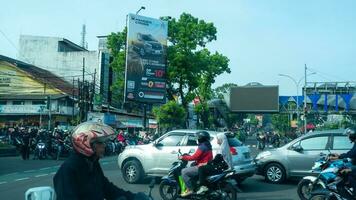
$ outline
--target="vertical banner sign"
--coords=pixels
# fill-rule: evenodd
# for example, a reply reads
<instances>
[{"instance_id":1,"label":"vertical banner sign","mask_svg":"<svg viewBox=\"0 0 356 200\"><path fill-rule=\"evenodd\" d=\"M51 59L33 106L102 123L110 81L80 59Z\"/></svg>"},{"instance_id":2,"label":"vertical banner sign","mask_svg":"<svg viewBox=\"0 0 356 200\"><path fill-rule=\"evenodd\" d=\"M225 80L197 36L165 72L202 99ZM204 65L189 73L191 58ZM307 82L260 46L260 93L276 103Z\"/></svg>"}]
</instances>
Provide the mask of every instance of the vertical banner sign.
<instances>
[{"instance_id":1,"label":"vertical banner sign","mask_svg":"<svg viewBox=\"0 0 356 200\"><path fill-rule=\"evenodd\" d=\"M167 54L167 45L168 23L169 22L160 20L137 15L129 14L128 19L127 45L126 54L125 90L125 101L134 101L146 103L165 103L166 99L166 76Z\"/></svg>"}]
</instances>

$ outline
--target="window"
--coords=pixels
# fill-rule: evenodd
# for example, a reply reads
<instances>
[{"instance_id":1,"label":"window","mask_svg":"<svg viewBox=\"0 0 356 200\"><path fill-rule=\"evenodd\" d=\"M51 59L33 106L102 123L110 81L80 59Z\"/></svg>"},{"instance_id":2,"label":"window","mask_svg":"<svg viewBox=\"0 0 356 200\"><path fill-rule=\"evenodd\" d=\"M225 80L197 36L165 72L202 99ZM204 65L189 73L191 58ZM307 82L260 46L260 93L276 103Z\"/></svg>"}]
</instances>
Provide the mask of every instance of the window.
<instances>
[{"instance_id":1,"label":"window","mask_svg":"<svg viewBox=\"0 0 356 200\"><path fill-rule=\"evenodd\" d=\"M33 102L32 100L32 105L44 105L47 103L43 100L34 100Z\"/></svg>"},{"instance_id":2,"label":"window","mask_svg":"<svg viewBox=\"0 0 356 200\"><path fill-rule=\"evenodd\" d=\"M349 137L343 136L335 136L334 139L333 149L336 150L348 150L352 148L352 144L348 138Z\"/></svg>"},{"instance_id":3,"label":"window","mask_svg":"<svg viewBox=\"0 0 356 200\"><path fill-rule=\"evenodd\" d=\"M194 135L189 135L188 138L186 146L197 146L198 145L197 142L197 137Z\"/></svg>"},{"instance_id":4,"label":"window","mask_svg":"<svg viewBox=\"0 0 356 200\"><path fill-rule=\"evenodd\" d=\"M243 146L242 142L241 142L237 139L236 138L232 138L228 137L228 143L230 147L236 147Z\"/></svg>"},{"instance_id":5,"label":"window","mask_svg":"<svg viewBox=\"0 0 356 200\"><path fill-rule=\"evenodd\" d=\"M322 150L326 149L326 146L328 142L328 138L327 136L324 136L320 137L314 137L302 140L300 143L301 147L305 150Z\"/></svg>"},{"instance_id":6,"label":"window","mask_svg":"<svg viewBox=\"0 0 356 200\"><path fill-rule=\"evenodd\" d=\"M24 105L26 103L23 101L13 101L13 105Z\"/></svg>"},{"instance_id":7,"label":"window","mask_svg":"<svg viewBox=\"0 0 356 200\"><path fill-rule=\"evenodd\" d=\"M158 142L164 146L180 146L180 143L182 139L185 136L183 135L178 135L172 134L174 135L170 135L161 140L162 141Z\"/></svg>"},{"instance_id":8,"label":"window","mask_svg":"<svg viewBox=\"0 0 356 200\"><path fill-rule=\"evenodd\" d=\"M0 101L0 105L7 105L7 101Z\"/></svg>"}]
</instances>

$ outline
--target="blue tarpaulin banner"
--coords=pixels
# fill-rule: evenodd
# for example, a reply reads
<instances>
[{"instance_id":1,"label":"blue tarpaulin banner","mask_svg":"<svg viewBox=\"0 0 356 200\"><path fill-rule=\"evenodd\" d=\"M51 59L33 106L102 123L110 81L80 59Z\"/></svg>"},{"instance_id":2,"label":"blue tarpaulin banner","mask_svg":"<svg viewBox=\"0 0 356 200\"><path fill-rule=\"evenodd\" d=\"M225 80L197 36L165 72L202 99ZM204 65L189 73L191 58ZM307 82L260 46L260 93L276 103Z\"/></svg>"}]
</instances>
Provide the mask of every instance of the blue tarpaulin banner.
<instances>
[{"instance_id":1,"label":"blue tarpaulin banner","mask_svg":"<svg viewBox=\"0 0 356 200\"><path fill-rule=\"evenodd\" d=\"M294 101L295 99L296 104L299 104L297 105L298 109L302 104L303 106L304 100L304 96L293 96Z\"/></svg>"},{"instance_id":2,"label":"blue tarpaulin banner","mask_svg":"<svg viewBox=\"0 0 356 200\"><path fill-rule=\"evenodd\" d=\"M290 97L291 96L280 96L279 99L280 104L284 106L286 105Z\"/></svg>"},{"instance_id":3,"label":"blue tarpaulin banner","mask_svg":"<svg viewBox=\"0 0 356 200\"><path fill-rule=\"evenodd\" d=\"M326 93L324 96L324 111L327 112L328 112L328 96Z\"/></svg>"},{"instance_id":4,"label":"blue tarpaulin banner","mask_svg":"<svg viewBox=\"0 0 356 200\"><path fill-rule=\"evenodd\" d=\"M339 106L338 105L338 96L336 93L335 98L335 111L338 111Z\"/></svg>"},{"instance_id":5,"label":"blue tarpaulin banner","mask_svg":"<svg viewBox=\"0 0 356 200\"><path fill-rule=\"evenodd\" d=\"M317 111L317 103L321 96L320 94L315 93L311 95L309 95L310 100L312 101L313 109L313 110Z\"/></svg>"},{"instance_id":6,"label":"blue tarpaulin banner","mask_svg":"<svg viewBox=\"0 0 356 200\"><path fill-rule=\"evenodd\" d=\"M345 102L345 108L346 112L349 112L350 106L350 101L353 96L353 94L341 94L341 96Z\"/></svg>"}]
</instances>

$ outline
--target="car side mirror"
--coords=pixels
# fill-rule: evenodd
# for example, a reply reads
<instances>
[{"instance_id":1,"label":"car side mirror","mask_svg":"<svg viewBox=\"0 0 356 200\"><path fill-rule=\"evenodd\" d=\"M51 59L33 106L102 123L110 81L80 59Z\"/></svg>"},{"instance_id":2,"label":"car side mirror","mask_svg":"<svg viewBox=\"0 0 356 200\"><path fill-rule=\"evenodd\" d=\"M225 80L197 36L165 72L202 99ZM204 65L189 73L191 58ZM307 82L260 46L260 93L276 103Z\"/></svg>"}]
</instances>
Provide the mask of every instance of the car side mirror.
<instances>
[{"instance_id":1,"label":"car side mirror","mask_svg":"<svg viewBox=\"0 0 356 200\"><path fill-rule=\"evenodd\" d=\"M299 145L294 147L293 146L293 150L297 152L302 152L303 150L303 148Z\"/></svg>"},{"instance_id":2,"label":"car side mirror","mask_svg":"<svg viewBox=\"0 0 356 200\"><path fill-rule=\"evenodd\" d=\"M162 147L164 145L161 143L158 142L160 141L156 141L154 144L154 146L158 148L158 147Z\"/></svg>"}]
</instances>

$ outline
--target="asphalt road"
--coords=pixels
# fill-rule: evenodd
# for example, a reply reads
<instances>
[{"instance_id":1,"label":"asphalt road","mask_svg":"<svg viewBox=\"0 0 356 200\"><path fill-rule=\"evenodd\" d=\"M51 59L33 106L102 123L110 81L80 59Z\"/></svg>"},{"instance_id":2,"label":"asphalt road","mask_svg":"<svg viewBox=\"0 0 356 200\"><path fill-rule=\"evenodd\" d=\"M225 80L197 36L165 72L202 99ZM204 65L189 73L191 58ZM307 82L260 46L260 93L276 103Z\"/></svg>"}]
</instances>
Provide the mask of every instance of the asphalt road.
<instances>
[{"instance_id":1,"label":"asphalt road","mask_svg":"<svg viewBox=\"0 0 356 200\"><path fill-rule=\"evenodd\" d=\"M30 160L24 161L19 158L21 157L6 157L4 158L0 158L0 199L5 200L9 199L14 200L21 200L25 199L24 195L26 190L32 187L45 186L53 186L52 181L54 175L63 161L43 160ZM279 185L266 183L263 177L257 175L247 179L240 187L243 192L238 194L238 199L245 200L297 200L298 198L296 190L297 181L290 181ZM135 192L143 192L147 193L149 190L148 186L149 180L142 184L138 184L132 185L128 184L124 181L116 163L116 156L102 158L101 162L105 175L116 185L126 190L129 190ZM250 140L245 143L251 146L252 155L256 155L258 152L254 146L254 140ZM155 200L161 199L158 193L158 183L153 190L153 196Z\"/></svg>"}]
</instances>

